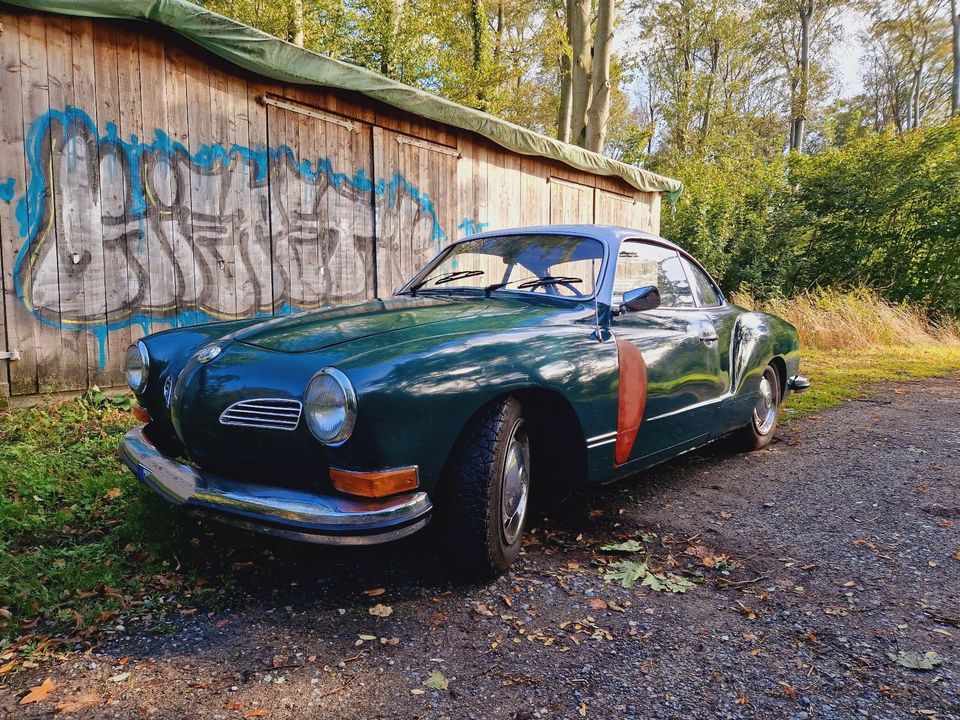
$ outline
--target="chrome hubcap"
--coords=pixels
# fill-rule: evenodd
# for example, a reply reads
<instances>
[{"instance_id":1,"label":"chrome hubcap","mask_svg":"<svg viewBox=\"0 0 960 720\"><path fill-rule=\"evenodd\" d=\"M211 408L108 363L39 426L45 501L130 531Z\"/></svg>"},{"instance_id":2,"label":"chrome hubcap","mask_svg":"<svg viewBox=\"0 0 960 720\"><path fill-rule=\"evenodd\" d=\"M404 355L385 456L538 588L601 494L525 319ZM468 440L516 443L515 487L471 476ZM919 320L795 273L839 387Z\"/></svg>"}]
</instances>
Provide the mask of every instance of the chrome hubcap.
<instances>
[{"instance_id":1,"label":"chrome hubcap","mask_svg":"<svg viewBox=\"0 0 960 720\"><path fill-rule=\"evenodd\" d=\"M753 413L754 426L760 435L765 435L770 432L776 420L778 403L778 399L775 395L773 384L770 379L768 370L761 379L759 393Z\"/></svg>"},{"instance_id":2,"label":"chrome hubcap","mask_svg":"<svg viewBox=\"0 0 960 720\"><path fill-rule=\"evenodd\" d=\"M526 514L530 483L526 454L523 441L524 435L522 420L515 426L510 438L504 463L501 485L501 525L504 539L507 545L512 545L518 538L521 532Z\"/></svg>"}]
</instances>

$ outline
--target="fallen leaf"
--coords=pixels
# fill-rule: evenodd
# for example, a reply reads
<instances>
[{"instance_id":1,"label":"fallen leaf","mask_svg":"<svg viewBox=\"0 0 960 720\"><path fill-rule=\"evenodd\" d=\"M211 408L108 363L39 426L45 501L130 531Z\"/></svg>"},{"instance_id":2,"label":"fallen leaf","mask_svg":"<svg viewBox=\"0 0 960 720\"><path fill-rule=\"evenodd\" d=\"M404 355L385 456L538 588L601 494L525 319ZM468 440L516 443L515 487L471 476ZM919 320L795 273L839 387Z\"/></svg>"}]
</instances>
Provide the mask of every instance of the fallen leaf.
<instances>
[{"instance_id":1,"label":"fallen leaf","mask_svg":"<svg viewBox=\"0 0 960 720\"><path fill-rule=\"evenodd\" d=\"M922 654L917 651L902 651L898 654L888 653L888 657L896 664L909 669L924 671L929 671L942 664L942 657L937 653L933 651L928 651Z\"/></svg>"},{"instance_id":2,"label":"fallen leaf","mask_svg":"<svg viewBox=\"0 0 960 720\"><path fill-rule=\"evenodd\" d=\"M410 690L411 694L416 695L421 695L425 694L426 691L421 688L415 688Z\"/></svg>"},{"instance_id":3,"label":"fallen leaf","mask_svg":"<svg viewBox=\"0 0 960 720\"><path fill-rule=\"evenodd\" d=\"M227 704L226 710L231 711L237 711L241 710L245 707L244 702L234 701Z\"/></svg>"},{"instance_id":4,"label":"fallen leaf","mask_svg":"<svg viewBox=\"0 0 960 720\"><path fill-rule=\"evenodd\" d=\"M639 551L643 549L643 545L636 540L631 539L620 543L610 544L602 546L601 549L606 551L631 553Z\"/></svg>"},{"instance_id":5,"label":"fallen leaf","mask_svg":"<svg viewBox=\"0 0 960 720\"><path fill-rule=\"evenodd\" d=\"M426 680L421 684L430 689L439 690L447 690L449 686L449 681L439 670L432 670Z\"/></svg>"},{"instance_id":6,"label":"fallen leaf","mask_svg":"<svg viewBox=\"0 0 960 720\"><path fill-rule=\"evenodd\" d=\"M357 635L361 641L372 641L377 639L377 636L374 635L364 634Z\"/></svg>"},{"instance_id":7,"label":"fallen leaf","mask_svg":"<svg viewBox=\"0 0 960 720\"><path fill-rule=\"evenodd\" d=\"M364 590L362 594L370 597L374 597L382 595L386 592L385 588L380 587L371 589Z\"/></svg>"},{"instance_id":8,"label":"fallen leaf","mask_svg":"<svg viewBox=\"0 0 960 720\"><path fill-rule=\"evenodd\" d=\"M747 697L745 693L739 692L737 697L735 700L735 704L742 706L745 706L747 703Z\"/></svg>"},{"instance_id":9,"label":"fallen leaf","mask_svg":"<svg viewBox=\"0 0 960 720\"><path fill-rule=\"evenodd\" d=\"M586 703L582 700L578 708L578 714L582 717L587 717L588 707Z\"/></svg>"},{"instance_id":10,"label":"fallen leaf","mask_svg":"<svg viewBox=\"0 0 960 720\"><path fill-rule=\"evenodd\" d=\"M379 603L368 609L368 613L376 617L385 618L389 616L393 613L393 607L383 604Z\"/></svg>"},{"instance_id":11,"label":"fallen leaf","mask_svg":"<svg viewBox=\"0 0 960 720\"><path fill-rule=\"evenodd\" d=\"M793 702L797 702L796 692L794 688L786 682L782 681L777 681L782 687L785 693Z\"/></svg>"},{"instance_id":12,"label":"fallen leaf","mask_svg":"<svg viewBox=\"0 0 960 720\"><path fill-rule=\"evenodd\" d=\"M485 616L493 616L493 612L487 605L483 604L479 604L474 607L474 612L480 615Z\"/></svg>"},{"instance_id":13,"label":"fallen leaf","mask_svg":"<svg viewBox=\"0 0 960 720\"><path fill-rule=\"evenodd\" d=\"M4 618L5 619L11 619L12 615L11 611L7 608L0 608L0 617Z\"/></svg>"},{"instance_id":14,"label":"fallen leaf","mask_svg":"<svg viewBox=\"0 0 960 720\"><path fill-rule=\"evenodd\" d=\"M609 606L607 602L601 598L592 598L588 603L591 608L597 610L605 610L609 608Z\"/></svg>"},{"instance_id":15,"label":"fallen leaf","mask_svg":"<svg viewBox=\"0 0 960 720\"><path fill-rule=\"evenodd\" d=\"M723 511L722 511L718 514L720 514L721 518L727 520L732 518L733 514L729 512Z\"/></svg>"},{"instance_id":16,"label":"fallen leaf","mask_svg":"<svg viewBox=\"0 0 960 720\"><path fill-rule=\"evenodd\" d=\"M112 487L104 494L104 498L108 500L113 500L119 497L123 493L119 487Z\"/></svg>"},{"instance_id":17,"label":"fallen leaf","mask_svg":"<svg viewBox=\"0 0 960 720\"><path fill-rule=\"evenodd\" d=\"M66 698L54 708L54 713L68 714L78 712L100 705L101 698L96 693L90 692L85 692L78 695Z\"/></svg>"},{"instance_id":18,"label":"fallen leaf","mask_svg":"<svg viewBox=\"0 0 960 720\"><path fill-rule=\"evenodd\" d=\"M244 716L248 718L253 718L264 717L269 714L267 710L262 709L258 709L250 712Z\"/></svg>"},{"instance_id":19,"label":"fallen leaf","mask_svg":"<svg viewBox=\"0 0 960 720\"><path fill-rule=\"evenodd\" d=\"M215 625L216 628L222 628L226 626L230 623L230 619L223 619L221 620L216 622Z\"/></svg>"},{"instance_id":20,"label":"fallen leaf","mask_svg":"<svg viewBox=\"0 0 960 720\"><path fill-rule=\"evenodd\" d=\"M119 683L127 680L130 676L130 672L125 672L118 674L109 678L110 681Z\"/></svg>"},{"instance_id":21,"label":"fallen leaf","mask_svg":"<svg viewBox=\"0 0 960 720\"><path fill-rule=\"evenodd\" d=\"M957 549L953 554L953 556L952 556L954 560L960 562L960 549Z\"/></svg>"},{"instance_id":22,"label":"fallen leaf","mask_svg":"<svg viewBox=\"0 0 960 720\"><path fill-rule=\"evenodd\" d=\"M0 675L5 674L13 670L16 665L16 660L11 660L11 661L1 666L0 667Z\"/></svg>"},{"instance_id":23,"label":"fallen leaf","mask_svg":"<svg viewBox=\"0 0 960 720\"><path fill-rule=\"evenodd\" d=\"M28 694L21 699L19 704L24 705L42 701L49 695L57 689L57 686L53 683L51 678L49 677L38 686L30 688Z\"/></svg>"}]
</instances>

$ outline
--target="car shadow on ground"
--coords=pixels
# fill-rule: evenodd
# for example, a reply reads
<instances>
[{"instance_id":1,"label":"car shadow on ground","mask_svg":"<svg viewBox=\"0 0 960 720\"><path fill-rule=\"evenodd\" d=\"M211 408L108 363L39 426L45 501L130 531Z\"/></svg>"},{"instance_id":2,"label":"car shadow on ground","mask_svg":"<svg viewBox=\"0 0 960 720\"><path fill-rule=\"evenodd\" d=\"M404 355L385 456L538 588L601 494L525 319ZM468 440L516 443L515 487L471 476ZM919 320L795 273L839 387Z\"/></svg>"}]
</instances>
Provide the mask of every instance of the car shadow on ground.
<instances>
[{"instance_id":1,"label":"car shadow on ground","mask_svg":"<svg viewBox=\"0 0 960 720\"><path fill-rule=\"evenodd\" d=\"M201 563L200 569L211 590L220 596L217 605L225 609L252 612L278 607L295 612L366 608L378 588L390 588L390 599L395 602L452 593L467 595L491 582L467 578L459 573L455 548L448 548L439 522L432 522L416 534L394 542L370 546L326 546L282 539L238 529L213 520L198 518L184 523ZM626 503L656 502L657 495L687 481L688 470L734 456L727 442L721 440L621 481L570 496L551 508L537 508L531 513L521 563L526 569L548 570L558 554L544 552L545 545L561 549L584 533L611 541L618 536L617 510Z\"/></svg>"}]
</instances>

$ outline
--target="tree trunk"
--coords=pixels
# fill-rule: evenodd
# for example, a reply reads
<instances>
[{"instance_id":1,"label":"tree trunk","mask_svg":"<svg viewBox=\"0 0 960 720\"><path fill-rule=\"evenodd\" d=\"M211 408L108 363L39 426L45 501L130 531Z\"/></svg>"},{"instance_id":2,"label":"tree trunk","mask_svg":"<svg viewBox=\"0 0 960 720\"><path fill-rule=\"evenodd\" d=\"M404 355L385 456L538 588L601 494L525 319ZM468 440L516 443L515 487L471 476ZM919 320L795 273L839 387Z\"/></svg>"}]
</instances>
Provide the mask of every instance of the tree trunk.
<instances>
[{"instance_id":1,"label":"tree trunk","mask_svg":"<svg viewBox=\"0 0 960 720\"><path fill-rule=\"evenodd\" d=\"M568 32L572 53L571 82L571 119L570 138L573 143L584 146L586 139L586 116L590 100L592 68L592 45L590 35L592 8L592 0L567 0L567 16Z\"/></svg>"},{"instance_id":2,"label":"tree trunk","mask_svg":"<svg viewBox=\"0 0 960 720\"><path fill-rule=\"evenodd\" d=\"M486 111L488 108L486 87L489 64L489 47L487 35L487 16L482 0L471 0L471 10L470 19L472 31L473 53L473 65L474 75L477 86L478 109Z\"/></svg>"},{"instance_id":3,"label":"tree trunk","mask_svg":"<svg viewBox=\"0 0 960 720\"><path fill-rule=\"evenodd\" d=\"M560 90L557 127L557 138L563 142L570 142L571 120L571 60L567 53L563 52L560 57Z\"/></svg>"},{"instance_id":4,"label":"tree trunk","mask_svg":"<svg viewBox=\"0 0 960 720\"><path fill-rule=\"evenodd\" d=\"M720 38L713 38L711 42L710 55L709 77L700 129L700 138L701 146L705 141L709 129L711 118L712 103L716 84L716 76L719 59L720 49Z\"/></svg>"},{"instance_id":5,"label":"tree trunk","mask_svg":"<svg viewBox=\"0 0 960 720\"><path fill-rule=\"evenodd\" d=\"M910 114L910 121L909 125L910 129L917 129L920 124L920 101L923 69L922 65L914 71L911 89Z\"/></svg>"},{"instance_id":6,"label":"tree trunk","mask_svg":"<svg viewBox=\"0 0 960 720\"><path fill-rule=\"evenodd\" d=\"M595 152L602 152L605 142L609 117L611 96L611 86L610 75L615 13L614 0L598 0L598 11L593 48L593 67L591 83L591 98L587 112L586 139L584 147Z\"/></svg>"},{"instance_id":7,"label":"tree trunk","mask_svg":"<svg viewBox=\"0 0 960 720\"><path fill-rule=\"evenodd\" d=\"M957 0L951 0L952 32L952 71L951 114L954 117L960 117L960 8Z\"/></svg>"},{"instance_id":8,"label":"tree trunk","mask_svg":"<svg viewBox=\"0 0 960 720\"><path fill-rule=\"evenodd\" d=\"M385 39L381 60L381 73L392 78L399 79L396 75L396 48L405 9L406 0L390 0L390 10L388 31L389 35Z\"/></svg>"},{"instance_id":9,"label":"tree trunk","mask_svg":"<svg viewBox=\"0 0 960 720\"><path fill-rule=\"evenodd\" d=\"M808 0L801 8L800 13L801 31L800 88L797 100L791 136L791 150L802 151L805 133L805 126L809 91L810 71L810 60L809 56L811 23L815 10L816 0Z\"/></svg>"},{"instance_id":10,"label":"tree trunk","mask_svg":"<svg viewBox=\"0 0 960 720\"><path fill-rule=\"evenodd\" d=\"M304 47L304 15L303 0L293 0L291 9L290 26L290 41L295 45L299 47Z\"/></svg>"}]
</instances>

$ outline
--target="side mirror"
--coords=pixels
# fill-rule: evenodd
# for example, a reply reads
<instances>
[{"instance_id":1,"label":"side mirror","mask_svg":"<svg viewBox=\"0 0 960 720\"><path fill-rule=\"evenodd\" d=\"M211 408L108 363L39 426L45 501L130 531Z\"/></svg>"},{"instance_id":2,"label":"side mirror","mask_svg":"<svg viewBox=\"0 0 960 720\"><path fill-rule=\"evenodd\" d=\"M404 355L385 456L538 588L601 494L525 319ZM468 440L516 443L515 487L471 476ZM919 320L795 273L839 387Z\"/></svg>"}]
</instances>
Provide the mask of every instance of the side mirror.
<instances>
[{"instance_id":1,"label":"side mirror","mask_svg":"<svg viewBox=\"0 0 960 720\"><path fill-rule=\"evenodd\" d=\"M636 312L656 309L661 303L660 295L656 286L646 286L630 290L624 293L621 307Z\"/></svg>"}]
</instances>

